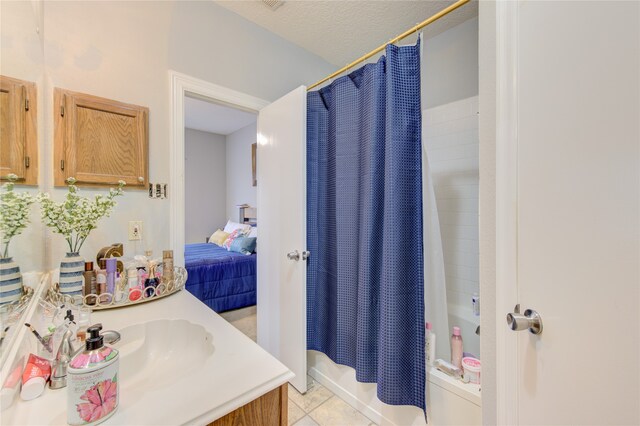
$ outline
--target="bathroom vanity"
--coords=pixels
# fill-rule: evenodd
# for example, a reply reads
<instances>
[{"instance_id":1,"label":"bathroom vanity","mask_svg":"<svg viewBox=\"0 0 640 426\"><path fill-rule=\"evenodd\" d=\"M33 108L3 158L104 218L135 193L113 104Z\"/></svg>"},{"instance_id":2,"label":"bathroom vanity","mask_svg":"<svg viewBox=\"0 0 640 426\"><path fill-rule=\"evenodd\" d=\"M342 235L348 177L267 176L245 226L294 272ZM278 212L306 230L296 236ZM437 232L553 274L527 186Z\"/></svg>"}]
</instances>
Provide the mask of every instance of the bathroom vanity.
<instances>
[{"instance_id":1,"label":"bathroom vanity","mask_svg":"<svg viewBox=\"0 0 640 426\"><path fill-rule=\"evenodd\" d=\"M91 319L91 323L102 323L104 329L117 330L121 335L121 340L114 345L120 352L120 400L116 413L102 424L108 425L125 424L211 424L215 425L254 424L277 425L287 425L287 382L295 375L276 359L185 290L155 302L130 307L94 312ZM39 398L25 402L16 395L12 405L1 412L4 425L66 425L66 389L52 390L47 388ZM29 333L23 333L17 347L35 352L35 340ZM21 357L18 349L16 356Z\"/></svg>"}]
</instances>

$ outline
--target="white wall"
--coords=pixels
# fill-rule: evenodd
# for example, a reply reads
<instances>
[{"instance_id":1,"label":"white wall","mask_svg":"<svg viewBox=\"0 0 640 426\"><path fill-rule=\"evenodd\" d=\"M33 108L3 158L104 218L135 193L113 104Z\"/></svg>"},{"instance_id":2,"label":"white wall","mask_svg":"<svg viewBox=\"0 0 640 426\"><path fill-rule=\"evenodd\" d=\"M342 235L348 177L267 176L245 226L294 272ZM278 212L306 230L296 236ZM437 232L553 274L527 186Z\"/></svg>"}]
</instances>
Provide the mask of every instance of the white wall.
<instances>
[{"instance_id":1,"label":"white wall","mask_svg":"<svg viewBox=\"0 0 640 426\"><path fill-rule=\"evenodd\" d=\"M226 136L226 156L227 166L226 179L227 183L226 198L227 217L236 221L239 214L237 205L246 203L253 207L256 207L256 187L252 186L252 176L251 145L256 142L257 127L256 122L236 131Z\"/></svg>"},{"instance_id":2,"label":"white wall","mask_svg":"<svg viewBox=\"0 0 640 426\"><path fill-rule=\"evenodd\" d=\"M149 130L149 181L164 183L169 181L169 70L171 69L267 100L273 100L302 84L314 82L335 68L318 57L211 2L186 1L114 2L69 2L49 1L44 3L45 39L44 43L46 92L45 101L46 143L45 164L52 163L52 87L59 87L150 107ZM80 253L86 258L92 258L100 247L117 241L125 243L125 255L132 255L150 247L156 255L169 246L169 201L149 199L146 191L127 188L111 218L103 220L97 230L93 231ZM48 234L49 266L54 267L64 255L65 249L61 236ZM144 221L142 242L136 245L127 241L127 225L130 220ZM64 195L65 189L55 189L54 198L59 199ZM85 194L102 193L106 190L86 189ZM46 174L53 176L50 168Z\"/></svg>"},{"instance_id":3,"label":"white wall","mask_svg":"<svg viewBox=\"0 0 640 426\"><path fill-rule=\"evenodd\" d=\"M471 299L473 294L479 291L478 201L479 189L479 146L478 123L478 96L424 110L425 136L425 144L434 185L443 245L447 294L449 309L454 310L458 316L479 322L478 318L473 317Z\"/></svg>"},{"instance_id":4,"label":"white wall","mask_svg":"<svg viewBox=\"0 0 640 426\"><path fill-rule=\"evenodd\" d=\"M422 101L424 109L475 96L479 94L478 61L478 34L479 22L478 18L473 18L432 38L426 39L423 46L422 69L423 74Z\"/></svg>"},{"instance_id":5,"label":"white wall","mask_svg":"<svg viewBox=\"0 0 640 426\"><path fill-rule=\"evenodd\" d=\"M218 228L224 227L226 220L227 166L227 147L225 136L192 129L185 129L185 240L187 244L194 243L202 243Z\"/></svg>"}]
</instances>

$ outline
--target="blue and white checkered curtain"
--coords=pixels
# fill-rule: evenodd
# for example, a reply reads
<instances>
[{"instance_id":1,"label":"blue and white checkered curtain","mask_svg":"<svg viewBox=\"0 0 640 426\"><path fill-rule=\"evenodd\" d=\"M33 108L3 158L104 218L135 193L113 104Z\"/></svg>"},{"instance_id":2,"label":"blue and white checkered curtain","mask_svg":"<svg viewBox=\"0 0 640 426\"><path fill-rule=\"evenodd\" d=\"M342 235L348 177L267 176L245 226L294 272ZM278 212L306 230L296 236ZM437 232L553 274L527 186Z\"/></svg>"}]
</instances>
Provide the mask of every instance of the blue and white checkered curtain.
<instances>
[{"instance_id":1,"label":"blue and white checkered curtain","mask_svg":"<svg viewBox=\"0 0 640 426\"><path fill-rule=\"evenodd\" d=\"M382 58L334 81L331 85L308 94L307 148L308 246L312 254L308 267L308 349L324 352L336 363L354 367L358 381L377 384L379 400L391 405L412 405L425 409L423 229L422 196L420 70L420 45L401 47L390 45Z\"/></svg>"}]
</instances>

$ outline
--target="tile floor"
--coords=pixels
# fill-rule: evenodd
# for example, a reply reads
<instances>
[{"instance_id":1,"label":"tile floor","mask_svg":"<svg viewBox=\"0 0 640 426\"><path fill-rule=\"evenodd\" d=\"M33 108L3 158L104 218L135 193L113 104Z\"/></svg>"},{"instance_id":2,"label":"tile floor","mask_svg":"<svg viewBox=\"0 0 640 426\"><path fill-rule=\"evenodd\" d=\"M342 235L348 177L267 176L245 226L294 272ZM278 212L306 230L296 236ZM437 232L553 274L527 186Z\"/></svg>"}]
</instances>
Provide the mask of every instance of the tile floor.
<instances>
[{"instance_id":1,"label":"tile floor","mask_svg":"<svg viewBox=\"0 0 640 426\"><path fill-rule=\"evenodd\" d=\"M363 414L348 404L343 400L308 375L308 391L303 395L289 384L288 425L303 426L375 426L375 424ZM255 342L257 333L256 316L256 307L253 306L223 313L220 315Z\"/></svg>"}]
</instances>

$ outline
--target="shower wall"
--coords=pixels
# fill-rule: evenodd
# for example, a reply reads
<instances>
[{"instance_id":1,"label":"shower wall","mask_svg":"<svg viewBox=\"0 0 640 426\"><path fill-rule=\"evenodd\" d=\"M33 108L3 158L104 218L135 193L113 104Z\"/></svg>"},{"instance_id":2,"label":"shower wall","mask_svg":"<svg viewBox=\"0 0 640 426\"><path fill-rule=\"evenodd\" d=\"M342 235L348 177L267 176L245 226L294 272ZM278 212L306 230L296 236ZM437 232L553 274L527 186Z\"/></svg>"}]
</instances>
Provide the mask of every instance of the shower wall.
<instances>
[{"instance_id":1,"label":"shower wall","mask_svg":"<svg viewBox=\"0 0 640 426\"><path fill-rule=\"evenodd\" d=\"M423 115L425 144L434 188L441 231L445 268L446 291L449 315L449 327L460 326L462 330L465 350L479 356L479 339L474 330L479 323L479 317L473 316L472 303L472 295L479 292L478 202L479 175L478 96L469 98L424 110ZM438 337L439 342L446 344L447 338Z\"/></svg>"}]
</instances>

